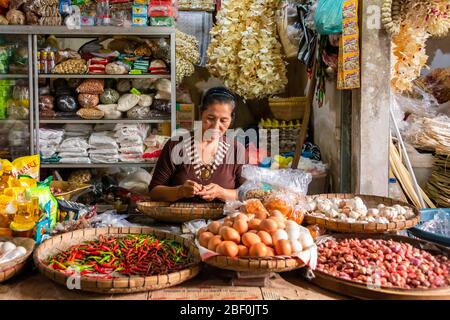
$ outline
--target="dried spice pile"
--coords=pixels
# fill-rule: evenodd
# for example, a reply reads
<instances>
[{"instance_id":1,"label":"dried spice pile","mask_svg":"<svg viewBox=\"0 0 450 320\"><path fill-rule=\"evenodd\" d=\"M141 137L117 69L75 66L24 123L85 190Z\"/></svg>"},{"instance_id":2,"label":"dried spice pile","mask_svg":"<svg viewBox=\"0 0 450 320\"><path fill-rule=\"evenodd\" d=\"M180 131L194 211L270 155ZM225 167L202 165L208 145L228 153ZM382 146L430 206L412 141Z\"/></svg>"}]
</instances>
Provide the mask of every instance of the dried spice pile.
<instances>
[{"instance_id":1,"label":"dried spice pile","mask_svg":"<svg viewBox=\"0 0 450 320\"><path fill-rule=\"evenodd\" d=\"M217 23L211 30L211 42L208 48L208 62L207 66L211 74L222 79L227 87L246 99L257 99L283 92L287 83L286 66L283 60L281 45L277 39L277 28L275 20L275 14L281 0L244 0L242 1L225 1L217 16Z\"/></svg>"},{"instance_id":2,"label":"dried spice pile","mask_svg":"<svg viewBox=\"0 0 450 320\"><path fill-rule=\"evenodd\" d=\"M48 266L52 269L61 271L67 274L72 274L78 271L82 275L87 275L105 278L111 278L115 275L129 275L148 276L166 274L184 269L190 266L193 262L185 248L180 244L173 240L160 240L152 235L130 235L124 238L116 237L111 237L105 238L102 234L98 240L85 242L85 244L75 245L53 257L49 257L47 262Z\"/></svg>"}]
</instances>

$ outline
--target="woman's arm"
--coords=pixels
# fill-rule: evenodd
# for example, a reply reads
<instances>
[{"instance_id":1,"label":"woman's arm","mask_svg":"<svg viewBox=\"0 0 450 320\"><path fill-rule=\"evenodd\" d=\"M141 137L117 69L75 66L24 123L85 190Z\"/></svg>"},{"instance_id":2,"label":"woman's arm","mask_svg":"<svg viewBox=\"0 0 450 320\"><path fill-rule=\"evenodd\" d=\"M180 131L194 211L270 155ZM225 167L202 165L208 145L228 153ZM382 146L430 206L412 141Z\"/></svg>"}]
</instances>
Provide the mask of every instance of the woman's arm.
<instances>
[{"instance_id":1,"label":"woman's arm","mask_svg":"<svg viewBox=\"0 0 450 320\"><path fill-rule=\"evenodd\" d=\"M238 189L226 189L216 184L212 183L210 185L204 186L202 191L198 192L197 194L207 201L211 201L215 199L219 199L223 201L227 201L238 200Z\"/></svg>"},{"instance_id":2,"label":"woman's arm","mask_svg":"<svg viewBox=\"0 0 450 320\"><path fill-rule=\"evenodd\" d=\"M174 202L184 198L192 198L202 190L202 186L195 182L190 180L188 180L182 185L171 187L162 185L156 186L150 191L150 198L155 201L163 201Z\"/></svg>"}]
</instances>

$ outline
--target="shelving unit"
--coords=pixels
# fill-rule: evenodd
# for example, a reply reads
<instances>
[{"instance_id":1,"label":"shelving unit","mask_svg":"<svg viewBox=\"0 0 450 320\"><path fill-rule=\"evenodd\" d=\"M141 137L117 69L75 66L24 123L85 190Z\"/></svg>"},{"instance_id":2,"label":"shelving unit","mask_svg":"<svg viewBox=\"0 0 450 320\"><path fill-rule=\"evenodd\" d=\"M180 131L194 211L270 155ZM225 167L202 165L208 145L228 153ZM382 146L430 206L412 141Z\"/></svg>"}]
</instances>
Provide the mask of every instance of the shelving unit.
<instances>
[{"instance_id":1,"label":"shelving unit","mask_svg":"<svg viewBox=\"0 0 450 320\"><path fill-rule=\"evenodd\" d=\"M128 28L109 26L82 27L77 29L71 29L65 26L17 26L8 25L0 27L0 34L7 35L26 35L28 39L28 47L29 67L28 74L1 74L0 79L29 79L30 89L30 153L39 153L39 129L41 125L52 124L101 124L134 123L159 124L170 123L172 132L176 131L176 97L175 74L175 35L176 29L172 27L128 27ZM171 117L160 117L142 120L125 119L111 120L87 120L79 118L73 118L39 119L39 79L57 79L55 78L76 79L171 79ZM170 39L170 75L159 75L149 74L135 75L131 74L125 75L57 74L39 74L37 62L38 39L39 35L53 35L59 38L109 38L113 36L136 36L152 38L164 37ZM102 168L116 166L153 167L157 161L133 163L121 162L108 164L98 163L85 164L67 163L41 163L41 168ZM0 120L0 123L11 123L22 120Z\"/></svg>"}]
</instances>

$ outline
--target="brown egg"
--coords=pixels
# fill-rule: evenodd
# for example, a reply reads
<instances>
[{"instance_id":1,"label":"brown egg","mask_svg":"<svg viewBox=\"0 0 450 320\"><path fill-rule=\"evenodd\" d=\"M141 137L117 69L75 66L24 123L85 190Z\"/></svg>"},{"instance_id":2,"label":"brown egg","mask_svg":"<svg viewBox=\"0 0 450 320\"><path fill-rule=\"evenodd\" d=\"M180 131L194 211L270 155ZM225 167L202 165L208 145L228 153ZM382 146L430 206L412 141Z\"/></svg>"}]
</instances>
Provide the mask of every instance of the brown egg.
<instances>
[{"instance_id":1,"label":"brown egg","mask_svg":"<svg viewBox=\"0 0 450 320\"><path fill-rule=\"evenodd\" d=\"M199 238L201 234L207 231L208 230L207 227L204 227L200 228L197 232L197 238Z\"/></svg>"},{"instance_id":2,"label":"brown egg","mask_svg":"<svg viewBox=\"0 0 450 320\"><path fill-rule=\"evenodd\" d=\"M271 219L266 219L262 220L259 226L259 230L266 231L269 233L276 232L274 231L278 230L278 226L277 222Z\"/></svg>"},{"instance_id":3,"label":"brown egg","mask_svg":"<svg viewBox=\"0 0 450 320\"><path fill-rule=\"evenodd\" d=\"M248 216L247 215L243 213L239 213L235 218L235 223L237 219L238 220L243 220L247 222L250 220Z\"/></svg>"},{"instance_id":4,"label":"brown egg","mask_svg":"<svg viewBox=\"0 0 450 320\"><path fill-rule=\"evenodd\" d=\"M284 219L284 215L280 212L282 211L277 210L273 210L270 212L270 216L273 217L278 217Z\"/></svg>"},{"instance_id":5,"label":"brown egg","mask_svg":"<svg viewBox=\"0 0 450 320\"><path fill-rule=\"evenodd\" d=\"M267 216L268 216L266 211L263 211L261 210L255 213L255 218L262 220L267 218Z\"/></svg>"},{"instance_id":6,"label":"brown egg","mask_svg":"<svg viewBox=\"0 0 450 320\"><path fill-rule=\"evenodd\" d=\"M211 222L208 226L208 231L212 232L215 236L216 235L219 233L219 229L220 229L222 225L221 223L217 221L215 221Z\"/></svg>"},{"instance_id":7,"label":"brown egg","mask_svg":"<svg viewBox=\"0 0 450 320\"><path fill-rule=\"evenodd\" d=\"M273 248L271 247L267 247L267 256L275 256L275 252Z\"/></svg>"},{"instance_id":8,"label":"brown egg","mask_svg":"<svg viewBox=\"0 0 450 320\"><path fill-rule=\"evenodd\" d=\"M220 229L224 231L221 234L224 240L229 241L236 242L234 243L239 244L241 239L240 235L238 231L231 227L223 227L223 229Z\"/></svg>"},{"instance_id":9,"label":"brown egg","mask_svg":"<svg viewBox=\"0 0 450 320\"><path fill-rule=\"evenodd\" d=\"M211 238L208 243L208 249L212 251L216 251L216 248L222 241L221 237L218 235L216 235Z\"/></svg>"},{"instance_id":10,"label":"brown egg","mask_svg":"<svg viewBox=\"0 0 450 320\"><path fill-rule=\"evenodd\" d=\"M263 243L268 246L271 246L273 244L271 235L268 232L264 231L260 231L256 234L260 237L262 243Z\"/></svg>"},{"instance_id":11,"label":"brown egg","mask_svg":"<svg viewBox=\"0 0 450 320\"><path fill-rule=\"evenodd\" d=\"M209 240L213 237L214 237L214 234L210 232L206 231L207 232L204 232L200 235L199 240L200 245L206 248L208 247Z\"/></svg>"},{"instance_id":12,"label":"brown egg","mask_svg":"<svg viewBox=\"0 0 450 320\"><path fill-rule=\"evenodd\" d=\"M218 245L215 251L221 255L229 256L230 257L234 257L238 255L239 250L237 244L231 241L224 241Z\"/></svg>"},{"instance_id":13,"label":"brown egg","mask_svg":"<svg viewBox=\"0 0 450 320\"><path fill-rule=\"evenodd\" d=\"M283 255L290 256L292 253L292 246L289 240L283 240L285 239L277 241L275 248L277 255Z\"/></svg>"},{"instance_id":14,"label":"brown egg","mask_svg":"<svg viewBox=\"0 0 450 320\"><path fill-rule=\"evenodd\" d=\"M238 219L234 221L233 228L241 235L247 232L248 230L248 222L243 219Z\"/></svg>"},{"instance_id":15,"label":"brown egg","mask_svg":"<svg viewBox=\"0 0 450 320\"><path fill-rule=\"evenodd\" d=\"M277 217L271 216L273 217L269 217L269 219L275 221L277 223L278 229L285 229L286 227L286 223L285 225L284 219Z\"/></svg>"},{"instance_id":16,"label":"brown egg","mask_svg":"<svg viewBox=\"0 0 450 320\"><path fill-rule=\"evenodd\" d=\"M248 232L242 235L242 242L246 247L250 248L253 244L260 243L261 241L260 237L256 234L254 233Z\"/></svg>"},{"instance_id":17,"label":"brown egg","mask_svg":"<svg viewBox=\"0 0 450 320\"><path fill-rule=\"evenodd\" d=\"M258 232L258 230L249 230L248 233L252 233L257 234Z\"/></svg>"},{"instance_id":18,"label":"brown egg","mask_svg":"<svg viewBox=\"0 0 450 320\"><path fill-rule=\"evenodd\" d=\"M243 245L238 245L238 256L248 256L249 251L247 247Z\"/></svg>"},{"instance_id":19,"label":"brown egg","mask_svg":"<svg viewBox=\"0 0 450 320\"><path fill-rule=\"evenodd\" d=\"M234 226L233 225L233 220L227 220L229 221L224 221L223 226L230 227Z\"/></svg>"},{"instance_id":20,"label":"brown egg","mask_svg":"<svg viewBox=\"0 0 450 320\"><path fill-rule=\"evenodd\" d=\"M265 244L261 243L256 243L251 246L249 252L250 256L260 257L264 257L267 256L267 247Z\"/></svg>"},{"instance_id":21,"label":"brown egg","mask_svg":"<svg viewBox=\"0 0 450 320\"><path fill-rule=\"evenodd\" d=\"M260 226L261 220L256 218L251 220L250 220L248 224L248 228L251 230L258 230L259 228L259 224Z\"/></svg>"}]
</instances>

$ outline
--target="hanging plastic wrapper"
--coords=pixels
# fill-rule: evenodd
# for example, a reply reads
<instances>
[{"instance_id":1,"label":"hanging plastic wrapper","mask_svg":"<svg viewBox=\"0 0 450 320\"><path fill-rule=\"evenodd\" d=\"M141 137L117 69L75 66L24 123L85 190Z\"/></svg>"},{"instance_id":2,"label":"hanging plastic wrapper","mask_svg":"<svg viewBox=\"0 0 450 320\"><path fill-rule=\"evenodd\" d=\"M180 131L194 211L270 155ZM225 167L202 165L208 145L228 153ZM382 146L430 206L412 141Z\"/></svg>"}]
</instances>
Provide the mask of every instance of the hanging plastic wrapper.
<instances>
[{"instance_id":1,"label":"hanging plastic wrapper","mask_svg":"<svg viewBox=\"0 0 450 320\"><path fill-rule=\"evenodd\" d=\"M322 35L327 35L342 32L342 10L343 0L319 0L319 3L314 15L314 20L317 32Z\"/></svg>"},{"instance_id":2,"label":"hanging plastic wrapper","mask_svg":"<svg viewBox=\"0 0 450 320\"><path fill-rule=\"evenodd\" d=\"M300 39L302 31L301 30L301 26L299 23L299 14L297 8L297 3L288 1L283 4L281 8L277 13L277 24L279 37L284 50L285 54L287 58L291 58L297 56L299 48Z\"/></svg>"},{"instance_id":3,"label":"hanging plastic wrapper","mask_svg":"<svg viewBox=\"0 0 450 320\"><path fill-rule=\"evenodd\" d=\"M308 19L313 15L312 11L312 7L309 5L298 5L297 7L299 19L299 26L301 29L299 44L298 59L303 63L309 67L311 67L314 55L316 45L317 41L317 33L311 29L308 23Z\"/></svg>"}]
</instances>

